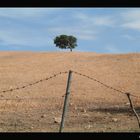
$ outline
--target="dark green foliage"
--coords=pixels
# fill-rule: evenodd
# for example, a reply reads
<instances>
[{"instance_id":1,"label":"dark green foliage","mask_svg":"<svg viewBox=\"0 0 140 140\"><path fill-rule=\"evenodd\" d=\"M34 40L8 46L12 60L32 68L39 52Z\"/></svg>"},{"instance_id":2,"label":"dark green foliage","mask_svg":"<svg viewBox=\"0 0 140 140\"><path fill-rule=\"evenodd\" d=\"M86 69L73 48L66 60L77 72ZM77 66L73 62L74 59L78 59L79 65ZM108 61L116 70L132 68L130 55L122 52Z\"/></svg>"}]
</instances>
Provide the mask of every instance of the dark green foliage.
<instances>
[{"instance_id":1,"label":"dark green foliage","mask_svg":"<svg viewBox=\"0 0 140 140\"><path fill-rule=\"evenodd\" d=\"M61 36L57 36L54 40L54 45L55 43L57 48L58 47L62 49L70 49L71 52L73 48L74 49L77 45L77 40L74 36L60 35Z\"/></svg>"}]
</instances>

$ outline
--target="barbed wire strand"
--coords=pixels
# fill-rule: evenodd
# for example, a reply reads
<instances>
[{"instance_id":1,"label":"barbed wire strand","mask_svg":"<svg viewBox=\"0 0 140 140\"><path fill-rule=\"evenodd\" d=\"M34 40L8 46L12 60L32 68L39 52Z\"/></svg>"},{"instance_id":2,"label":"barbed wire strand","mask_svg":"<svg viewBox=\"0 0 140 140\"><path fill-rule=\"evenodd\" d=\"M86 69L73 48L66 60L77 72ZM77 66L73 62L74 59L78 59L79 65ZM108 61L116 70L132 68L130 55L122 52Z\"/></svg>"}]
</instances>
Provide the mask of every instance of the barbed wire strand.
<instances>
[{"instance_id":1,"label":"barbed wire strand","mask_svg":"<svg viewBox=\"0 0 140 140\"><path fill-rule=\"evenodd\" d=\"M29 87L44 81L47 81L61 74L65 74L69 72L67 71L63 72L60 72L49 77L42 79L39 80L29 84L23 86L10 89L6 90L0 91L0 93L11 92L17 90L23 89L27 87ZM85 77L96 82L97 82L102 85L106 87L107 88L111 89L118 92L122 94L126 94L127 92L122 91L115 88L111 86L107 85L104 83L96 79L81 73L75 71L71 71L78 75ZM131 96L138 98L140 98L140 96L135 95L130 93ZM25 98L20 99L16 98L18 99L12 99L15 100L24 100ZM5 99L6 100L11 100L9 99ZM5 100L3 99L1 99L0 100ZM38 99L40 98L35 98Z\"/></svg>"},{"instance_id":2,"label":"barbed wire strand","mask_svg":"<svg viewBox=\"0 0 140 140\"><path fill-rule=\"evenodd\" d=\"M0 93L11 92L17 90L23 89L27 87L29 87L44 81L47 81L59 75L69 73L66 71L64 72L60 72L49 77L42 79L39 80L32 83L30 83L26 85L19 87L13 88L6 90L0 91Z\"/></svg>"},{"instance_id":3,"label":"barbed wire strand","mask_svg":"<svg viewBox=\"0 0 140 140\"><path fill-rule=\"evenodd\" d=\"M119 90L111 86L107 85L104 83L96 79L81 73L74 71L73 71L75 74L85 77L99 83L107 88L111 89L118 92L122 94L126 94L127 92ZM131 96L138 98L140 98L140 96L136 96L136 95L130 93Z\"/></svg>"},{"instance_id":4,"label":"barbed wire strand","mask_svg":"<svg viewBox=\"0 0 140 140\"><path fill-rule=\"evenodd\" d=\"M140 98L140 96L135 95L130 93L131 96L138 98Z\"/></svg>"},{"instance_id":5,"label":"barbed wire strand","mask_svg":"<svg viewBox=\"0 0 140 140\"><path fill-rule=\"evenodd\" d=\"M6 101L11 100L40 100L38 99L43 100L47 100L49 98L40 97L38 98L0 98L0 100L8 100Z\"/></svg>"}]
</instances>

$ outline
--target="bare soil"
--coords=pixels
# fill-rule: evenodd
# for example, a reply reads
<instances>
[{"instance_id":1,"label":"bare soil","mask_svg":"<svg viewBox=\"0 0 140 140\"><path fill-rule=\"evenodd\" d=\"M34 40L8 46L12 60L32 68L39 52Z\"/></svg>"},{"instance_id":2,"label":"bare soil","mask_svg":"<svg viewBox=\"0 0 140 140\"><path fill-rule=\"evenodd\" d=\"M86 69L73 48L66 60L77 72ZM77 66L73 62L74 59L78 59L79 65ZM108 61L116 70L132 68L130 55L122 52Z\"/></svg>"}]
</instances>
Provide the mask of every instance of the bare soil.
<instances>
[{"instance_id":1,"label":"bare soil","mask_svg":"<svg viewBox=\"0 0 140 140\"><path fill-rule=\"evenodd\" d=\"M83 52L0 52L0 91L18 87L40 80L61 72L72 70L94 78L114 88L140 96L140 53L122 54L102 54ZM65 120L64 132L140 132L136 118L130 108L126 95L107 88L100 84L85 77L73 73L68 111ZM0 132L58 132L59 130L60 122L55 122L55 119L61 118L68 74L62 74L53 78L22 89L10 92L0 92ZM140 98L131 97L137 112L140 114Z\"/></svg>"}]
</instances>

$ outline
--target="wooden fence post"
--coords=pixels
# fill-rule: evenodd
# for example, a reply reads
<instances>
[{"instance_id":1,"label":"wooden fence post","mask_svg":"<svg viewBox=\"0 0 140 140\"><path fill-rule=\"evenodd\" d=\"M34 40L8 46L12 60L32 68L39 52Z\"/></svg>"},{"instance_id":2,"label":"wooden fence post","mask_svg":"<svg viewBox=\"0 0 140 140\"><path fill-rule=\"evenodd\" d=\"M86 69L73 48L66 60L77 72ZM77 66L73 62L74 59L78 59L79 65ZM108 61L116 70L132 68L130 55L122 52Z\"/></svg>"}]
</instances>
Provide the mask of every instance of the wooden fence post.
<instances>
[{"instance_id":1,"label":"wooden fence post","mask_svg":"<svg viewBox=\"0 0 140 140\"><path fill-rule=\"evenodd\" d=\"M70 69L69 72L68 77L66 90L64 102L63 111L61 121L59 132L63 132L62 131L64 127L64 121L66 114L66 113L68 109L68 101L70 93L70 88L72 75L72 71Z\"/></svg>"},{"instance_id":2,"label":"wooden fence post","mask_svg":"<svg viewBox=\"0 0 140 140\"><path fill-rule=\"evenodd\" d=\"M140 119L134 107L130 97L130 93L125 93L127 96L130 103L130 106L136 117L138 122L139 127L140 129Z\"/></svg>"}]
</instances>

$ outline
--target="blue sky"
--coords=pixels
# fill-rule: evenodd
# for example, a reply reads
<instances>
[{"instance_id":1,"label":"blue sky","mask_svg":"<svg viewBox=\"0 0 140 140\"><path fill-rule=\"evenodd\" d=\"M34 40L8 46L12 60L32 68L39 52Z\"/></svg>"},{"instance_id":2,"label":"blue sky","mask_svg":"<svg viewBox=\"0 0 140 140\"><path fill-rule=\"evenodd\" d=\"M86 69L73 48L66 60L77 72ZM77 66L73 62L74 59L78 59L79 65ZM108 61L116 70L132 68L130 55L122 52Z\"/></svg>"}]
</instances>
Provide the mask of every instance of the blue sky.
<instances>
[{"instance_id":1,"label":"blue sky","mask_svg":"<svg viewBox=\"0 0 140 140\"><path fill-rule=\"evenodd\" d=\"M60 49L56 48L54 42L53 44L53 39L58 35L63 34L72 35L78 38L77 43L78 45L74 51L94 52L101 53L121 53L140 52L140 8L0 8L0 50L25 51L61 51Z\"/></svg>"}]
</instances>

